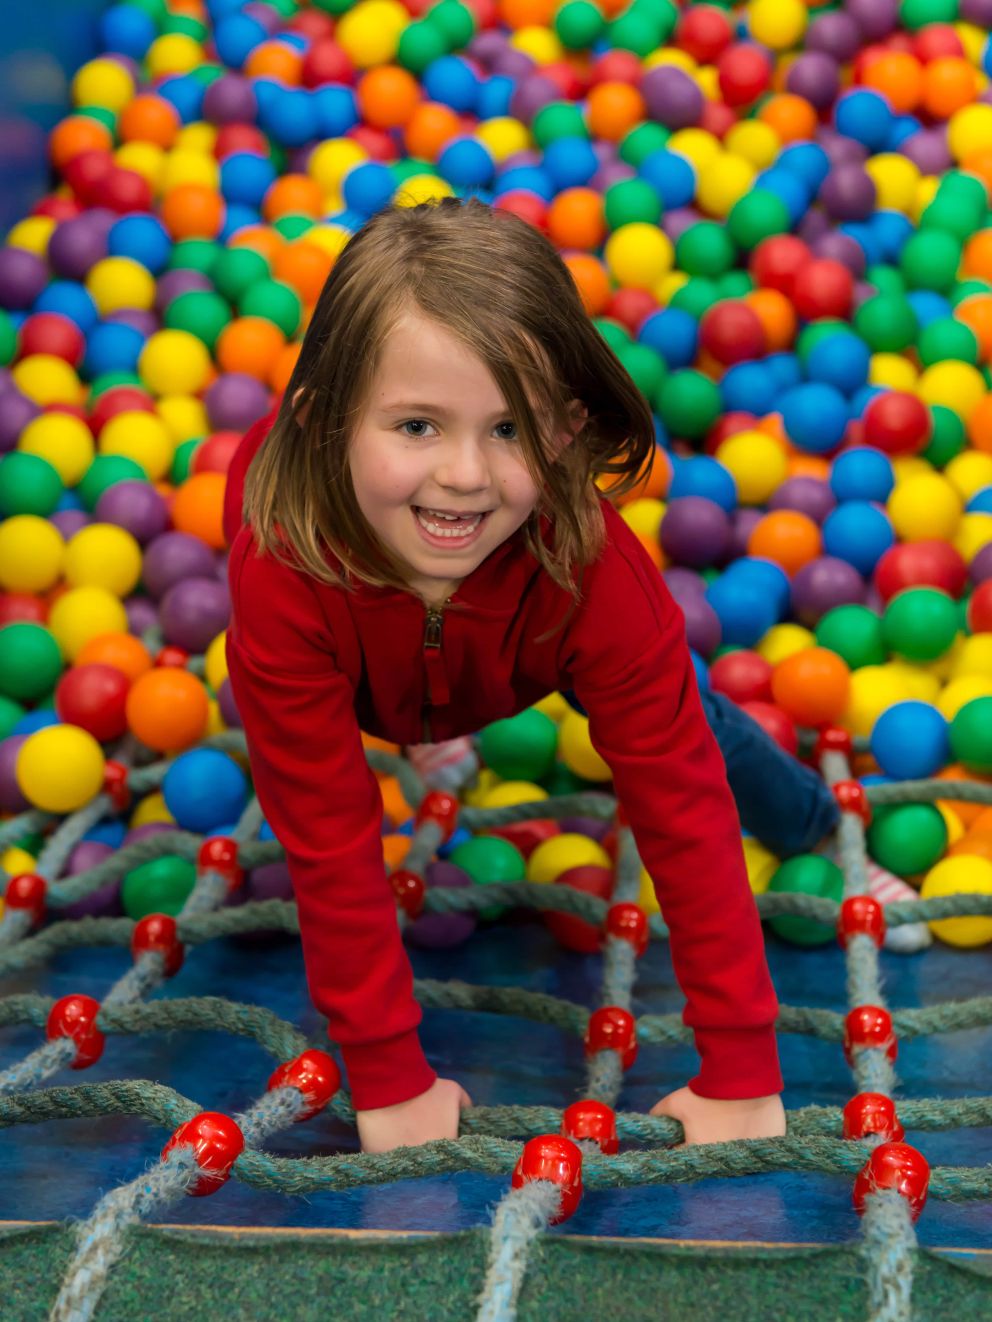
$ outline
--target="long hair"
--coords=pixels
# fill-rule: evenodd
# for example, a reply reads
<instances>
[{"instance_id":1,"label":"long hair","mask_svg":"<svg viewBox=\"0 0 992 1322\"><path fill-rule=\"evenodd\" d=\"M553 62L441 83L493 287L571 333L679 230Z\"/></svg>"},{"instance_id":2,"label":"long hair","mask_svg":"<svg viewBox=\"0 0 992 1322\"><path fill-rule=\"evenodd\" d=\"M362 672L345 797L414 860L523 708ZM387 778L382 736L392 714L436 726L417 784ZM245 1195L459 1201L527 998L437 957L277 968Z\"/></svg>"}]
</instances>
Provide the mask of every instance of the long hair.
<instances>
[{"instance_id":1,"label":"long hair","mask_svg":"<svg viewBox=\"0 0 992 1322\"><path fill-rule=\"evenodd\" d=\"M408 588L404 565L378 538L356 501L348 460L349 439L369 397L384 343L405 310L410 309L442 325L487 365L516 424L523 457L540 496L523 529L526 546L555 582L579 601L572 571L593 562L603 549L605 529L596 480L601 474L619 476L608 487L609 497L622 495L648 476L656 447L650 406L586 313L570 273L549 240L523 220L477 201L447 198L410 207L392 205L372 216L343 248L320 294L274 425L246 474L244 511L260 550L284 559L320 581L353 590L353 579L378 587ZM574 398L586 405L587 419L577 431L567 405ZM554 457L549 442L569 430L575 438ZM547 513L554 531L550 548L540 534L540 518Z\"/></svg>"}]
</instances>

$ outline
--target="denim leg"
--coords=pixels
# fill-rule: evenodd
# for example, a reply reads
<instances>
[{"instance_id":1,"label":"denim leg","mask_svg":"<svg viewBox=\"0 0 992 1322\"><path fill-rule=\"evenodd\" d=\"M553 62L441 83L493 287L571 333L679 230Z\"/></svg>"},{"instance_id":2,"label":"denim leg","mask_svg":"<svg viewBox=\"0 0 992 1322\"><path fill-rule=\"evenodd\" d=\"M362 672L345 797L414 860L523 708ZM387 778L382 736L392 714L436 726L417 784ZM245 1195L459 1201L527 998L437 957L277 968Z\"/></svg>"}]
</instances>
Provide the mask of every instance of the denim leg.
<instances>
[{"instance_id":1,"label":"denim leg","mask_svg":"<svg viewBox=\"0 0 992 1322\"><path fill-rule=\"evenodd\" d=\"M724 758L729 783L737 804L742 826L780 858L811 850L839 822L839 810L831 793L819 775L782 749L755 720L724 695L714 691L700 691L703 707Z\"/></svg>"}]
</instances>

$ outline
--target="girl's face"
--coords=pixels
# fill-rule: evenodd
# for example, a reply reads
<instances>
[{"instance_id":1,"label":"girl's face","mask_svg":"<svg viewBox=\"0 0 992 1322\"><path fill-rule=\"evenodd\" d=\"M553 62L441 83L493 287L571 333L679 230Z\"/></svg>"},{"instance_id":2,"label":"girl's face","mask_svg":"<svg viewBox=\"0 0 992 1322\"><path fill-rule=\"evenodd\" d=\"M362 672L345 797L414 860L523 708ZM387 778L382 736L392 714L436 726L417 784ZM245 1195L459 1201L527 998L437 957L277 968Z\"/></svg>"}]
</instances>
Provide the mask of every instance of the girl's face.
<instances>
[{"instance_id":1,"label":"girl's face","mask_svg":"<svg viewBox=\"0 0 992 1322\"><path fill-rule=\"evenodd\" d=\"M411 311L404 315L386 341L369 400L352 436L348 457L358 506L379 537L407 566L411 589L431 604L442 602L490 553L526 522L540 495L525 464L514 421L487 366L439 324ZM435 511L434 526L449 527L436 513L485 514L475 531L466 537L440 537L423 527L417 511Z\"/></svg>"}]
</instances>

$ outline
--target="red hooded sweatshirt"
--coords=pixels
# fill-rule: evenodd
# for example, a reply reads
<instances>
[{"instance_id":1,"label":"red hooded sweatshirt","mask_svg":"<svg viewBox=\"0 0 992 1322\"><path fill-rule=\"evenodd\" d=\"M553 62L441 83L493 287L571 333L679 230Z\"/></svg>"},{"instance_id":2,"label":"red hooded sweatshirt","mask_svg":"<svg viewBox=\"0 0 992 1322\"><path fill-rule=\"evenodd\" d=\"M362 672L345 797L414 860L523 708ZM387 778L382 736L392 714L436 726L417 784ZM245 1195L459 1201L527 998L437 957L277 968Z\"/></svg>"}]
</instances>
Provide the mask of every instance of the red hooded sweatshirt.
<instances>
[{"instance_id":1,"label":"red hooded sweatshirt","mask_svg":"<svg viewBox=\"0 0 992 1322\"><path fill-rule=\"evenodd\" d=\"M259 554L241 514L245 471L274 421L274 412L248 430L230 467L225 509L233 619L226 639L230 681L245 731L256 792L272 830L285 848L296 897L311 999L329 1021L329 1035L341 1048L355 1107L363 1111L409 1100L429 1088L437 1075L424 1057L417 1031L421 1018L381 850L382 800L359 731L402 745L447 740L516 714L554 691L573 689L588 713L590 741L609 767L670 932L671 955L702 1066L689 1085L698 1095L729 1099L771 1095L782 1089L774 1027L779 1008L767 968L760 922L746 875L738 818L719 749L702 711L681 615L655 565L612 504L602 499L608 542L598 561L585 568L582 602L552 640L534 641L565 614L572 601L525 547L522 528L497 547L461 584L441 613L440 646L428 645L426 604L412 591L359 585L353 595ZM550 520L543 519L542 534L551 545Z\"/></svg>"}]
</instances>

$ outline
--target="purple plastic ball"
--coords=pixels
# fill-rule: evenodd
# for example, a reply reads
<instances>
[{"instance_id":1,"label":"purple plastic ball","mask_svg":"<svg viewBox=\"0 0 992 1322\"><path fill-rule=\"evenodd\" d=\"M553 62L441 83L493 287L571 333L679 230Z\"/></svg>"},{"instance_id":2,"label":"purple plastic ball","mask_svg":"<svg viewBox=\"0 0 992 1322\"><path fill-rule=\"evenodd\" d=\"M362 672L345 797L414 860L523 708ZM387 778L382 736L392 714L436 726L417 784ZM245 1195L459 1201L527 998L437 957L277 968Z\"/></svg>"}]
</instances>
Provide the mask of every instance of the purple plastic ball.
<instances>
[{"instance_id":1,"label":"purple plastic ball","mask_svg":"<svg viewBox=\"0 0 992 1322\"><path fill-rule=\"evenodd\" d=\"M743 507L735 510L731 516L731 526L730 539L727 550L721 560L721 565L747 554L747 546L754 529L763 517L762 510L751 507Z\"/></svg>"},{"instance_id":2,"label":"purple plastic ball","mask_svg":"<svg viewBox=\"0 0 992 1322\"><path fill-rule=\"evenodd\" d=\"M214 557L209 547L197 537L178 531L168 531L153 539L145 550L142 569L142 581L149 594L159 600L173 585L188 577L212 577L214 570Z\"/></svg>"},{"instance_id":3,"label":"purple plastic ball","mask_svg":"<svg viewBox=\"0 0 992 1322\"><path fill-rule=\"evenodd\" d=\"M867 41L876 41L888 35L896 26L899 14L899 0L845 0L844 9L855 20L862 35Z\"/></svg>"},{"instance_id":4,"label":"purple plastic ball","mask_svg":"<svg viewBox=\"0 0 992 1322\"><path fill-rule=\"evenodd\" d=\"M696 567L714 564L725 554L730 540L730 521L725 511L713 501L697 496L685 496L670 502L662 519L660 537L663 548L672 559L681 564Z\"/></svg>"},{"instance_id":5,"label":"purple plastic ball","mask_svg":"<svg viewBox=\"0 0 992 1322\"><path fill-rule=\"evenodd\" d=\"M221 716L226 726L230 728L241 728L242 724L229 679L225 678L222 682L217 694L217 698Z\"/></svg>"},{"instance_id":6,"label":"purple plastic ball","mask_svg":"<svg viewBox=\"0 0 992 1322\"><path fill-rule=\"evenodd\" d=\"M127 616L129 632L139 638L151 628L157 626L158 616L155 605L145 597L134 596L126 599L124 603Z\"/></svg>"},{"instance_id":7,"label":"purple plastic ball","mask_svg":"<svg viewBox=\"0 0 992 1322\"><path fill-rule=\"evenodd\" d=\"M58 530L66 541L90 523L90 517L84 510L68 509L53 513L49 520Z\"/></svg>"},{"instance_id":8,"label":"purple plastic ball","mask_svg":"<svg viewBox=\"0 0 992 1322\"><path fill-rule=\"evenodd\" d=\"M128 831L122 843L122 847L168 832L175 831L179 829L174 823L166 822L149 822Z\"/></svg>"},{"instance_id":9,"label":"purple plastic ball","mask_svg":"<svg viewBox=\"0 0 992 1322\"><path fill-rule=\"evenodd\" d=\"M812 207L802 218L797 229L797 235L806 243L810 245L827 234L833 232L830 221L824 212L816 207Z\"/></svg>"},{"instance_id":10,"label":"purple plastic ball","mask_svg":"<svg viewBox=\"0 0 992 1322\"><path fill-rule=\"evenodd\" d=\"M875 184L863 167L852 163L834 166L824 180L819 192L819 200L831 216L837 220L845 221L865 219L872 214L875 208L876 194Z\"/></svg>"},{"instance_id":11,"label":"purple plastic ball","mask_svg":"<svg viewBox=\"0 0 992 1322\"><path fill-rule=\"evenodd\" d=\"M791 94L803 97L819 111L827 110L836 98L840 85L840 71L837 61L831 55L819 50L809 50L799 56L789 69L786 78L786 90Z\"/></svg>"},{"instance_id":12,"label":"purple plastic ball","mask_svg":"<svg viewBox=\"0 0 992 1322\"><path fill-rule=\"evenodd\" d=\"M538 112L553 101L560 99L560 89L553 80L539 73L531 73L521 79L511 95L509 113L523 123L530 124ZM504 64L502 57L499 64Z\"/></svg>"},{"instance_id":13,"label":"purple plastic ball","mask_svg":"<svg viewBox=\"0 0 992 1322\"><path fill-rule=\"evenodd\" d=\"M823 52L840 63L846 63L853 59L862 45L861 32L857 23L851 15L842 11L836 11L819 15L811 22L806 35L806 50Z\"/></svg>"},{"instance_id":14,"label":"purple plastic ball","mask_svg":"<svg viewBox=\"0 0 992 1322\"><path fill-rule=\"evenodd\" d=\"M177 269L165 273L159 277L154 300L155 310L161 315L172 301L186 293L212 291L213 285L209 278L201 272L187 269Z\"/></svg>"},{"instance_id":15,"label":"purple plastic ball","mask_svg":"<svg viewBox=\"0 0 992 1322\"><path fill-rule=\"evenodd\" d=\"M587 836L600 843L607 836L612 828L610 822L597 818L578 815L558 820L562 834L578 834Z\"/></svg>"},{"instance_id":16,"label":"purple plastic ball","mask_svg":"<svg viewBox=\"0 0 992 1322\"><path fill-rule=\"evenodd\" d=\"M519 82L532 76L536 65L533 60L523 52L507 46L493 61L491 71L494 76L508 77ZM555 95L558 95L558 88L555 84Z\"/></svg>"},{"instance_id":17,"label":"purple plastic ball","mask_svg":"<svg viewBox=\"0 0 992 1322\"><path fill-rule=\"evenodd\" d=\"M816 258L837 260L857 277L863 276L866 266L866 259L863 247L851 236L838 231L834 231L821 236L813 242L812 248Z\"/></svg>"},{"instance_id":18,"label":"purple plastic ball","mask_svg":"<svg viewBox=\"0 0 992 1322\"><path fill-rule=\"evenodd\" d=\"M986 29L992 29L992 0L960 0L959 17L961 21Z\"/></svg>"},{"instance_id":19,"label":"purple plastic ball","mask_svg":"<svg viewBox=\"0 0 992 1322\"><path fill-rule=\"evenodd\" d=\"M0 741L0 811L16 814L27 810L32 806L20 790L15 773L16 761L21 748L29 735L11 735Z\"/></svg>"},{"instance_id":20,"label":"purple plastic ball","mask_svg":"<svg viewBox=\"0 0 992 1322\"><path fill-rule=\"evenodd\" d=\"M465 53L488 69L492 63L501 52L506 49L506 37L496 29L487 29L476 33L470 41Z\"/></svg>"},{"instance_id":21,"label":"purple plastic ball","mask_svg":"<svg viewBox=\"0 0 992 1322\"><path fill-rule=\"evenodd\" d=\"M112 323L126 325L136 330L147 339L161 328L161 319L152 309L134 308L116 310L104 319Z\"/></svg>"},{"instance_id":22,"label":"purple plastic ball","mask_svg":"<svg viewBox=\"0 0 992 1322\"><path fill-rule=\"evenodd\" d=\"M63 918L74 919L86 917L99 917L120 916L123 912L120 898L121 880L113 880L103 884L90 894L59 910L58 915ZM83 840L74 848L67 862L66 875L72 876L95 867L115 852L112 847L101 841L89 841Z\"/></svg>"},{"instance_id":23,"label":"purple plastic ball","mask_svg":"<svg viewBox=\"0 0 992 1322\"><path fill-rule=\"evenodd\" d=\"M93 223L91 213L86 212L59 223L50 238L47 250L48 261L56 275L65 279L82 281L92 267L108 255L108 239L106 230L102 225Z\"/></svg>"},{"instance_id":24,"label":"purple plastic ball","mask_svg":"<svg viewBox=\"0 0 992 1322\"><path fill-rule=\"evenodd\" d=\"M924 174L941 174L951 168L952 158L947 142L946 126L942 128L924 129L911 135L900 144L899 151L917 166Z\"/></svg>"},{"instance_id":25,"label":"purple plastic ball","mask_svg":"<svg viewBox=\"0 0 992 1322\"><path fill-rule=\"evenodd\" d=\"M205 392L204 401L211 427L215 430L245 431L256 421L267 413L272 406L272 399L269 391L261 382L244 373L228 373L220 376Z\"/></svg>"},{"instance_id":26,"label":"purple plastic ball","mask_svg":"<svg viewBox=\"0 0 992 1322\"><path fill-rule=\"evenodd\" d=\"M786 479L772 495L768 502L768 510L792 510L804 514L820 525L836 505L836 500L828 482L822 479L806 476L799 476Z\"/></svg>"},{"instance_id":27,"label":"purple plastic ball","mask_svg":"<svg viewBox=\"0 0 992 1322\"><path fill-rule=\"evenodd\" d=\"M719 618L704 596L692 594L681 606L685 622L686 636L689 647L706 658L721 644L722 632Z\"/></svg>"},{"instance_id":28,"label":"purple plastic ball","mask_svg":"<svg viewBox=\"0 0 992 1322\"><path fill-rule=\"evenodd\" d=\"M168 643L178 646L191 653L203 653L216 636L226 628L230 618L230 595L226 584L215 578L192 577L175 584L166 592L161 601L159 614L163 635Z\"/></svg>"},{"instance_id":29,"label":"purple plastic ball","mask_svg":"<svg viewBox=\"0 0 992 1322\"><path fill-rule=\"evenodd\" d=\"M41 407L13 387L5 393L3 399L3 406L0 410L0 453L8 451L15 447L24 428L42 413Z\"/></svg>"},{"instance_id":30,"label":"purple plastic ball","mask_svg":"<svg viewBox=\"0 0 992 1322\"><path fill-rule=\"evenodd\" d=\"M702 116L704 105L703 93L697 83L683 70L671 65L658 65L647 71L642 79L640 89L646 103L648 114L652 119L673 130L690 127L698 124Z\"/></svg>"},{"instance_id":31,"label":"purple plastic ball","mask_svg":"<svg viewBox=\"0 0 992 1322\"><path fill-rule=\"evenodd\" d=\"M673 209L662 217L662 228L669 239L675 244L683 232L700 221L700 214L693 208L686 207Z\"/></svg>"},{"instance_id":32,"label":"purple plastic ball","mask_svg":"<svg viewBox=\"0 0 992 1322\"><path fill-rule=\"evenodd\" d=\"M680 566L673 566L663 570L663 578L673 598L681 605L688 596L704 596L707 587L706 580L694 571Z\"/></svg>"},{"instance_id":33,"label":"purple plastic ball","mask_svg":"<svg viewBox=\"0 0 992 1322\"><path fill-rule=\"evenodd\" d=\"M226 907L239 907L246 903L260 902L273 899L286 901L294 899L292 883L287 865L282 860L270 864L262 865L250 871L246 877L244 886L236 888L228 893L225 901ZM238 944L255 945L279 942L288 938L289 934L275 930L261 928L234 935L232 939Z\"/></svg>"},{"instance_id":34,"label":"purple plastic ball","mask_svg":"<svg viewBox=\"0 0 992 1322\"><path fill-rule=\"evenodd\" d=\"M597 191L602 192L617 184L637 177L637 171L630 165L622 161L605 162L595 173L588 186Z\"/></svg>"},{"instance_id":35,"label":"purple plastic ball","mask_svg":"<svg viewBox=\"0 0 992 1322\"><path fill-rule=\"evenodd\" d=\"M95 514L98 521L113 524L127 530L143 545L164 532L169 522L168 510L164 498L150 483L138 480L126 480L108 487L98 499Z\"/></svg>"},{"instance_id":36,"label":"purple plastic ball","mask_svg":"<svg viewBox=\"0 0 992 1322\"><path fill-rule=\"evenodd\" d=\"M969 575L972 582L976 585L992 578L992 543L988 543L978 551L971 561L969 568Z\"/></svg>"},{"instance_id":37,"label":"purple plastic ball","mask_svg":"<svg viewBox=\"0 0 992 1322\"><path fill-rule=\"evenodd\" d=\"M202 105L202 119L217 126L233 123L254 123L258 107L252 80L229 71L209 85L205 92Z\"/></svg>"},{"instance_id":38,"label":"purple plastic ball","mask_svg":"<svg viewBox=\"0 0 992 1322\"><path fill-rule=\"evenodd\" d=\"M800 622L813 627L825 613L837 606L848 604L861 604L865 601L866 586L858 571L847 562L834 557L824 556L808 563L798 570L792 580L791 597L793 613Z\"/></svg>"},{"instance_id":39,"label":"purple plastic ball","mask_svg":"<svg viewBox=\"0 0 992 1322\"><path fill-rule=\"evenodd\" d=\"M443 949L460 945L475 932L478 917L472 913L425 913L405 926L404 937L412 946L428 949ZM461 869L447 860L438 860L429 864L425 871L425 881L428 888L454 888L467 887L473 884L470 877Z\"/></svg>"},{"instance_id":40,"label":"purple plastic ball","mask_svg":"<svg viewBox=\"0 0 992 1322\"><path fill-rule=\"evenodd\" d=\"M7 246L0 248L0 307L11 310L29 310L48 283L48 269L44 260L34 253L20 248Z\"/></svg>"}]
</instances>

